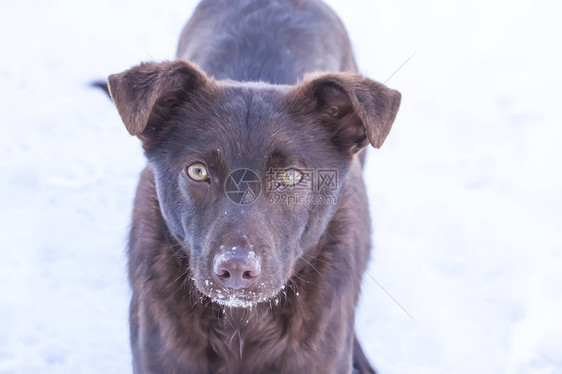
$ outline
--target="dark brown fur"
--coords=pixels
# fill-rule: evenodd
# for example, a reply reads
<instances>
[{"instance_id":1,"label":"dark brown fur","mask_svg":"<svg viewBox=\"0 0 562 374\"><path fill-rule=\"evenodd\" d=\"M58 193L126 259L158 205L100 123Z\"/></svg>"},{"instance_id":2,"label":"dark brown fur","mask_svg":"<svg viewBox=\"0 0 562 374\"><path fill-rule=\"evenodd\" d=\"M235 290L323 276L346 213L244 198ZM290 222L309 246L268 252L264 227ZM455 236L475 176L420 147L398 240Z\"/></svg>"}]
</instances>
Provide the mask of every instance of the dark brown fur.
<instances>
[{"instance_id":1,"label":"dark brown fur","mask_svg":"<svg viewBox=\"0 0 562 374\"><path fill-rule=\"evenodd\" d=\"M236 3L219 0L203 0L183 32L177 57L197 62L202 69L184 61L143 64L109 78L109 90L128 131L141 139L149 163L143 172L136 195L129 247L129 276L133 291L130 312L131 341L135 373L330 373L374 373L354 334L354 311L370 249L370 222L358 153L368 144L380 147L389 132L400 103L400 93L355 73L356 69L345 30L335 15L323 3L313 0L243 0ZM232 170L243 167L253 170L262 178L268 169L293 167L337 170L336 204L271 204L266 201L271 192L264 187L258 199L250 205L238 205L225 198L224 181ZM212 258L221 252L224 245L253 248L263 261L261 285L230 293L235 297L254 297L250 308L232 307L217 304L220 287L212 284ZM186 177L185 167L194 161L204 162L212 175L208 182L195 182ZM326 191L299 191L299 196L309 197ZM334 71L330 73L303 76L307 71ZM240 83L248 80L268 83Z\"/></svg>"}]
</instances>

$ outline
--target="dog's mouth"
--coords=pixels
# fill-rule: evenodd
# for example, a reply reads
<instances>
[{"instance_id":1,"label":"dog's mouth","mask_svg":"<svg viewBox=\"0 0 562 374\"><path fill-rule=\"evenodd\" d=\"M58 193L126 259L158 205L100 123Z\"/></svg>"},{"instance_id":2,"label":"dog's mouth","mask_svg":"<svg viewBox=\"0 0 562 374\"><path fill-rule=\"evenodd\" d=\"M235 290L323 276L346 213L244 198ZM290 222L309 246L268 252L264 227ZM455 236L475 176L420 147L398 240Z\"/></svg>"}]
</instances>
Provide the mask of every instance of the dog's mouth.
<instances>
[{"instance_id":1,"label":"dog's mouth","mask_svg":"<svg viewBox=\"0 0 562 374\"><path fill-rule=\"evenodd\" d=\"M254 287L246 289L232 289L224 287L211 280L205 280L203 288L198 286L200 292L207 296L213 302L222 306L238 308L251 308L259 303L270 302L276 298L280 290L275 290L268 287L265 283L261 283Z\"/></svg>"},{"instance_id":2,"label":"dog's mouth","mask_svg":"<svg viewBox=\"0 0 562 374\"><path fill-rule=\"evenodd\" d=\"M223 306L241 308L250 308L261 302L265 302L270 299L262 295L256 294L256 295L236 293L224 293L226 292L220 293L220 292L214 297L210 297L213 302Z\"/></svg>"}]
</instances>

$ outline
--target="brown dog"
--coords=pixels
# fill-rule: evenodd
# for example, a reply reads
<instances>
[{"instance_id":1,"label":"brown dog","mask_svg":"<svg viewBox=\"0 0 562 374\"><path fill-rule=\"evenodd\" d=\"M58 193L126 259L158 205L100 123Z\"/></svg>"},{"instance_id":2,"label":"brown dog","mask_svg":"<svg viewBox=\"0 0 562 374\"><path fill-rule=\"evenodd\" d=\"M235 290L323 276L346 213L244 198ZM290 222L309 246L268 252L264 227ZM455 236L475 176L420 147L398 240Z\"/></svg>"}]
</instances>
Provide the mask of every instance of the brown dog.
<instances>
[{"instance_id":1,"label":"brown dog","mask_svg":"<svg viewBox=\"0 0 562 374\"><path fill-rule=\"evenodd\" d=\"M131 341L135 373L374 373L354 335L354 313L362 277L370 252L370 221L358 154L368 143L379 148L389 132L401 101L399 93L358 74L347 35L336 15L318 0L203 0L182 32L176 62L145 63L109 78L110 93L128 131L141 140L148 162L138 186L129 245L129 274L133 292L130 311ZM304 76L311 71L331 72Z\"/></svg>"}]
</instances>

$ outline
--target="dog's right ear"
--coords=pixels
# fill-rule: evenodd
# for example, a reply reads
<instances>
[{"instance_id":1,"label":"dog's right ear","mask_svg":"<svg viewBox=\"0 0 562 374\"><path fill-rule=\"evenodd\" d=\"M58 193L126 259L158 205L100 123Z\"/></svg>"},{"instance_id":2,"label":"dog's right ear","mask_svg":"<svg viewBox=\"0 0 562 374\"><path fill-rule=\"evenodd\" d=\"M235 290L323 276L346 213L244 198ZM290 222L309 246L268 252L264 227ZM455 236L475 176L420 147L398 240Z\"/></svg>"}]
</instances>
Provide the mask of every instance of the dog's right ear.
<instances>
[{"instance_id":1,"label":"dog's right ear","mask_svg":"<svg viewBox=\"0 0 562 374\"><path fill-rule=\"evenodd\" d=\"M143 63L121 73L108 76L108 86L110 94L129 133L143 138L142 134L146 129L151 113L159 106L173 107L178 104L188 95L206 83L208 79L204 73L193 65L181 60L158 63Z\"/></svg>"}]
</instances>

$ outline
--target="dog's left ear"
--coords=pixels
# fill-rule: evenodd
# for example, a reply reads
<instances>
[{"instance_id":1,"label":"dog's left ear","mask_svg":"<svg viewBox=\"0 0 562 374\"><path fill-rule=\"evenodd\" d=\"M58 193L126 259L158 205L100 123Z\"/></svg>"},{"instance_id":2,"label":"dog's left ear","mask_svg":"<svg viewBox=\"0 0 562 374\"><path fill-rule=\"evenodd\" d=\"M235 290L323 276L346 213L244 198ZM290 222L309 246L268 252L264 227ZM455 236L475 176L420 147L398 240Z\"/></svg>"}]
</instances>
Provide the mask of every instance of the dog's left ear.
<instances>
[{"instance_id":1,"label":"dog's left ear","mask_svg":"<svg viewBox=\"0 0 562 374\"><path fill-rule=\"evenodd\" d=\"M337 147L347 152L354 153L365 147L369 143L376 148L380 148L389 133L398 111L402 95L397 91L389 88L384 85L357 74L349 73L329 73L305 76L305 81L293 89L291 96L301 102L305 101L312 104L312 109L319 114L324 125L328 127L332 135L332 140Z\"/></svg>"}]
</instances>

